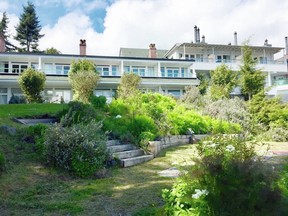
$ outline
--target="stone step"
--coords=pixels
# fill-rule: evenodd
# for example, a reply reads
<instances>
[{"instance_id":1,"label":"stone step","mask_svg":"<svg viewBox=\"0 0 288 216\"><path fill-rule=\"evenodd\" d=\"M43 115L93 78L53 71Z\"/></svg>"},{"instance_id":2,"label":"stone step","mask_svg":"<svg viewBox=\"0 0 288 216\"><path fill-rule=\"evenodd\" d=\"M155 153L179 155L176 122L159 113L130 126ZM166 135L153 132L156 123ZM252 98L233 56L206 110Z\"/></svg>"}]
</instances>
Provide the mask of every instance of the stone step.
<instances>
[{"instance_id":1,"label":"stone step","mask_svg":"<svg viewBox=\"0 0 288 216\"><path fill-rule=\"evenodd\" d=\"M107 140L106 144L108 148L108 146L120 145L121 144L119 140Z\"/></svg>"},{"instance_id":2,"label":"stone step","mask_svg":"<svg viewBox=\"0 0 288 216\"><path fill-rule=\"evenodd\" d=\"M115 145L106 147L110 150L111 153L126 151L137 149L135 148L137 147L131 144L124 144L122 145Z\"/></svg>"},{"instance_id":3,"label":"stone step","mask_svg":"<svg viewBox=\"0 0 288 216\"><path fill-rule=\"evenodd\" d=\"M144 154L144 151L141 149L137 149L133 150L120 152L117 152L113 153L113 156L118 158L121 159L130 158L140 156Z\"/></svg>"},{"instance_id":4,"label":"stone step","mask_svg":"<svg viewBox=\"0 0 288 216\"><path fill-rule=\"evenodd\" d=\"M133 166L138 164L143 163L147 161L151 160L155 157L152 155L144 155L140 156L131 158L121 159L121 166L124 167L128 167Z\"/></svg>"}]
</instances>

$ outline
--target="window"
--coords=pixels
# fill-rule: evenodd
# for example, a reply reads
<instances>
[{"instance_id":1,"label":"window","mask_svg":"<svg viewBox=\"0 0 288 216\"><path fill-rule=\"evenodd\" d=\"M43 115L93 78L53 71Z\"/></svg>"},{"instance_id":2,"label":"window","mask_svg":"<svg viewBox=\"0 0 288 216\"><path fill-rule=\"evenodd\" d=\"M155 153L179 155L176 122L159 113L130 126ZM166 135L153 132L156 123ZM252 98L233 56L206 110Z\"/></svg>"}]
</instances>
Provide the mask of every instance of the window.
<instances>
[{"instance_id":1,"label":"window","mask_svg":"<svg viewBox=\"0 0 288 216\"><path fill-rule=\"evenodd\" d=\"M0 62L0 73L4 73L2 72L7 73L9 72L9 66L8 62Z\"/></svg>"},{"instance_id":2,"label":"window","mask_svg":"<svg viewBox=\"0 0 288 216\"><path fill-rule=\"evenodd\" d=\"M0 88L0 104L7 104L7 100L8 94L7 96L8 91L7 88Z\"/></svg>"},{"instance_id":3,"label":"window","mask_svg":"<svg viewBox=\"0 0 288 216\"><path fill-rule=\"evenodd\" d=\"M106 65L108 66L103 66L99 65L101 66L97 66L96 70L101 74L99 75L105 76L109 76L110 66Z\"/></svg>"},{"instance_id":4,"label":"window","mask_svg":"<svg viewBox=\"0 0 288 216\"><path fill-rule=\"evenodd\" d=\"M118 67L114 65L112 67L112 76L114 76L118 75Z\"/></svg>"},{"instance_id":5,"label":"window","mask_svg":"<svg viewBox=\"0 0 288 216\"><path fill-rule=\"evenodd\" d=\"M196 61L199 62L203 62L203 54L196 54Z\"/></svg>"},{"instance_id":6,"label":"window","mask_svg":"<svg viewBox=\"0 0 288 216\"><path fill-rule=\"evenodd\" d=\"M216 61L216 63L221 63L222 61L222 56L219 56L218 54Z\"/></svg>"},{"instance_id":7,"label":"window","mask_svg":"<svg viewBox=\"0 0 288 216\"><path fill-rule=\"evenodd\" d=\"M170 77L178 77L179 75L179 68L167 68L167 76Z\"/></svg>"},{"instance_id":8,"label":"window","mask_svg":"<svg viewBox=\"0 0 288 216\"><path fill-rule=\"evenodd\" d=\"M44 70L45 74L53 74L54 73L53 68L53 64L51 63L45 63L44 66Z\"/></svg>"},{"instance_id":9,"label":"window","mask_svg":"<svg viewBox=\"0 0 288 216\"><path fill-rule=\"evenodd\" d=\"M140 76L145 76L145 74L146 68L144 67L134 66L132 67L132 71L135 75L136 74Z\"/></svg>"},{"instance_id":10,"label":"window","mask_svg":"<svg viewBox=\"0 0 288 216\"><path fill-rule=\"evenodd\" d=\"M223 62L228 63L230 62L230 55L223 55Z\"/></svg>"},{"instance_id":11,"label":"window","mask_svg":"<svg viewBox=\"0 0 288 216\"><path fill-rule=\"evenodd\" d=\"M36 70L38 70L39 66L38 68L38 63L31 63L31 68L32 68Z\"/></svg>"},{"instance_id":12,"label":"window","mask_svg":"<svg viewBox=\"0 0 288 216\"><path fill-rule=\"evenodd\" d=\"M179 53L179 58L180 60L183 56L182 53Z\"/></svg>"},{"instance_id":13,"label":"window","mask_svg":"<svg viewBox=\"0 0 288 216\"><path fill-rule=\"evenodd\" d=\"M45 102L51 102L53 97L53 89L44 89L43 94L43 98Z\"/></svg>"},{"instance_id":14,"label":"window","mask_svg":"<svg viewBox=\"0 0 288 216\"><path fill-rule=\"evenodd\" d=\"M149 77L154 76L155 76L154 71L154 67L148 67L147 70L147 74L148 72L147 76L151 76Z\"/></svg>"},{"instance_id":15,"label":"window","mask_svg":"<svg viewBox=\"0 0 288 216\"><path fill-rule=\"evenodd\" d=\"M181 95L181 91L179 90L168 90L168 94L169 94L175 97L179 98Z\"/></svg>"},{"instance_id":16,"label":"window","mask_svg":"<svg viewBox=\"0 0 288 216\"><path fill-rule=\"evenodd\" d=\"M56 70L56 74L68 74L69 70L70 70L70 66L68 65L60 65L58 64L55 66Z\"/></svg>"},{"instance_id":17,"label":"window","mask_svg":"<svg viewBox=\"0 0 288 216\"><path fill-rule=\"evenodd\" d=\"M165 68L163 67L161 67L161 77L165 77Z\"/></svg>"},{"instance_id":18,"label":"window","mask_svg":"<svg viewBox=\"0 0 288 216\"><path fill-rule=\"evenodd\" d=\"M12 73L22 73L24 70L28 68L28 63L12 63Z\"/></svg>"},{"instance_id":19,"label":"window","mask_svg":"<svg viewBox=\"0 0 288 216\"><path fill-rule=\"evenodd\" d=\"M130 66L124 66L124 73L130 73Z\"/></svg>"},{"instance_id":20,"label":"window","mask_svg":"<svg viewBox=\"0 0 288 216\"><path fill-rule=\"evenodd\" d=\"M187 75L187 69L185 68L181 68L181 77L186 77Z\"/></svg>"},{"instance_id":21,"label":"window","mask_svg":"<svg viewBox=\"0 0 288 216\"><path fill-rule=\"evenodd\" d=\"M267 57L260 57L260 64L267 64Z\"/></svg>"}]
</instances>

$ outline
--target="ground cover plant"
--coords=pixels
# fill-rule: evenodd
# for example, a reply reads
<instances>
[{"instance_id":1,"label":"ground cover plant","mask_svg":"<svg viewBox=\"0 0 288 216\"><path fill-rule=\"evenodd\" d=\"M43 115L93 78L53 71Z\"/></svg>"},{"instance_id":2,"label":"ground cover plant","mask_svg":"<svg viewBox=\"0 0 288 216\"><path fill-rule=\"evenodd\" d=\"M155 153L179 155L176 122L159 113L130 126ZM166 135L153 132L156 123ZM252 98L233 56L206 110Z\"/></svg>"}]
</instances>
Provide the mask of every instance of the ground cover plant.
<instances>
[{"instance_id":1,"label":"ground cover plant","mask_svg":"<svg viewBox=\"0 0 288 216\"><path fill-rule=\"evenodd\" d=\"M247 143L238 137L216 136L209 140L202 142L196 146L198 157L193 158L192 165L182 167L182 175L170 190L167 189L163 191L163 197L166 202L165 209L167 215L249 215L283 215L287 214L287 209L283 203L285 195L278 185L279 177L278 173L272 166L264 162L261 157L257 156L255 149L255 143Z\"/></svg>"}]
</instances>

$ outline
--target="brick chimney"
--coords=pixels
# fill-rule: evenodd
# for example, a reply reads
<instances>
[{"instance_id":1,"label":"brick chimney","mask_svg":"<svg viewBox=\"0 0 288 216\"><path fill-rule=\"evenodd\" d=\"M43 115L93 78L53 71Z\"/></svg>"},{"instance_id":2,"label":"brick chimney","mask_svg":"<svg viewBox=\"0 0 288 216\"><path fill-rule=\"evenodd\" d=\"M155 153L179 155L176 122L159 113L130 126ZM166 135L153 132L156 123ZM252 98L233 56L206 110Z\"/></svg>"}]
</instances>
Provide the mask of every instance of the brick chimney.
<instances>
[{"instance_id":1,"label":"brick chimney","mask_svg":"<svg viewBox=\"0 0 288 216\"><path fill-rule=\"evenodd\" d=\"M157 58L157 55L156 48L155 44L150 43L152 44L149 45L149 49L148 58Z\"/></svg>"},{"instance_id":2,"label":"brick chimney","mask_svg":"<svg viewBox=\"0 0 288 216\"><path fill-rule=\"evenodd\" d=\"M81 57L82 56L86 56L86 40L84 39L80 39L80 45L79 43L80 52Z\"/></svg>"},{"instance_id":3,"label":"brick chimney","mask_svg":"<svg viewBox=\"0 0 288 216\"><path fill-rule=\"evenodd\" d=\"M0 52L5 52L6 50L6 46L4 38L2 34L0 34Z\"/></svg>"}]
</instances>

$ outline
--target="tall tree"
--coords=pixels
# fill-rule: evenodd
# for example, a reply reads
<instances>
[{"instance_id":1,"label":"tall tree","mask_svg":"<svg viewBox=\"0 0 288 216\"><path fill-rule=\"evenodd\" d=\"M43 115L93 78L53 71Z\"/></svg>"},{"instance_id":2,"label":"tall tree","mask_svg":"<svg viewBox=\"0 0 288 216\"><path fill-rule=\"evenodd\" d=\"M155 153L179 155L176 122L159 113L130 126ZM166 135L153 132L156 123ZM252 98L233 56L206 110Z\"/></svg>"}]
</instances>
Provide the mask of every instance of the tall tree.
<instances>
[{"instance_id":1,"label":"tall tree","mask_svg":"<svg viewBox=\"0 0 288 216\"><path fill-rule=\"evenodd\" d=\"M8 24L9 22L6 12L3 12L2 18L0 22L0 36L1 34L5 42L5 45L6 51L11 51L16 50L16 46L15 46L10 42L9 41L10 34L9 36L8 31Z\"/></svg>"},{"instance_id":2,"label":"tall tree","mask_svg":"<svg viewBox=\"0 0 288 216\"><path fill-rule=\"evenodd\" d=\"M238 79L238 73L231 70L227 65L223 64L219 65L215 70L211 71L211 85L210 89L211 97L214 99L229 98L230 94L232 91L234 87L236 87Z\"/></svg>"},{"instance_id":3,"label":"tall tree","mask_svg":"<svg viewBox=\"0 0 288 216\"><path fill-rule=\"evenodd\" d=\"M38 51L37 46L38 48L38 43L39 39L43 37L44 35L40 33L41 29L41 25L39 23L38 16L37 18L35 7L31 2L28 2L27 6L23 6L23 12L20 17L19 21L20 21L18 25L16 27L16 33L17 31L15 38L19 42L22 47L19 51L28 52L33 52Z\"/></svg>"},{"instance_id":4,"label":"tall tree","mask_svg":"<svg viewBox=\"0 0 288 216\"><path fill-rule=\"evenodd\" d=\"M264 89L265 79L265 75L262 71L261 69L256 69L256 64L257 64L256 60L253 59L252 53L252 49L249 47L247 43L242 47L243 59L243 65L240 66L241 80L240 85L241 83L241 90L244 95L246 99L250 100L253 96L254 95L258 93L262 90Z\"/></svg>"}]
</instances>

